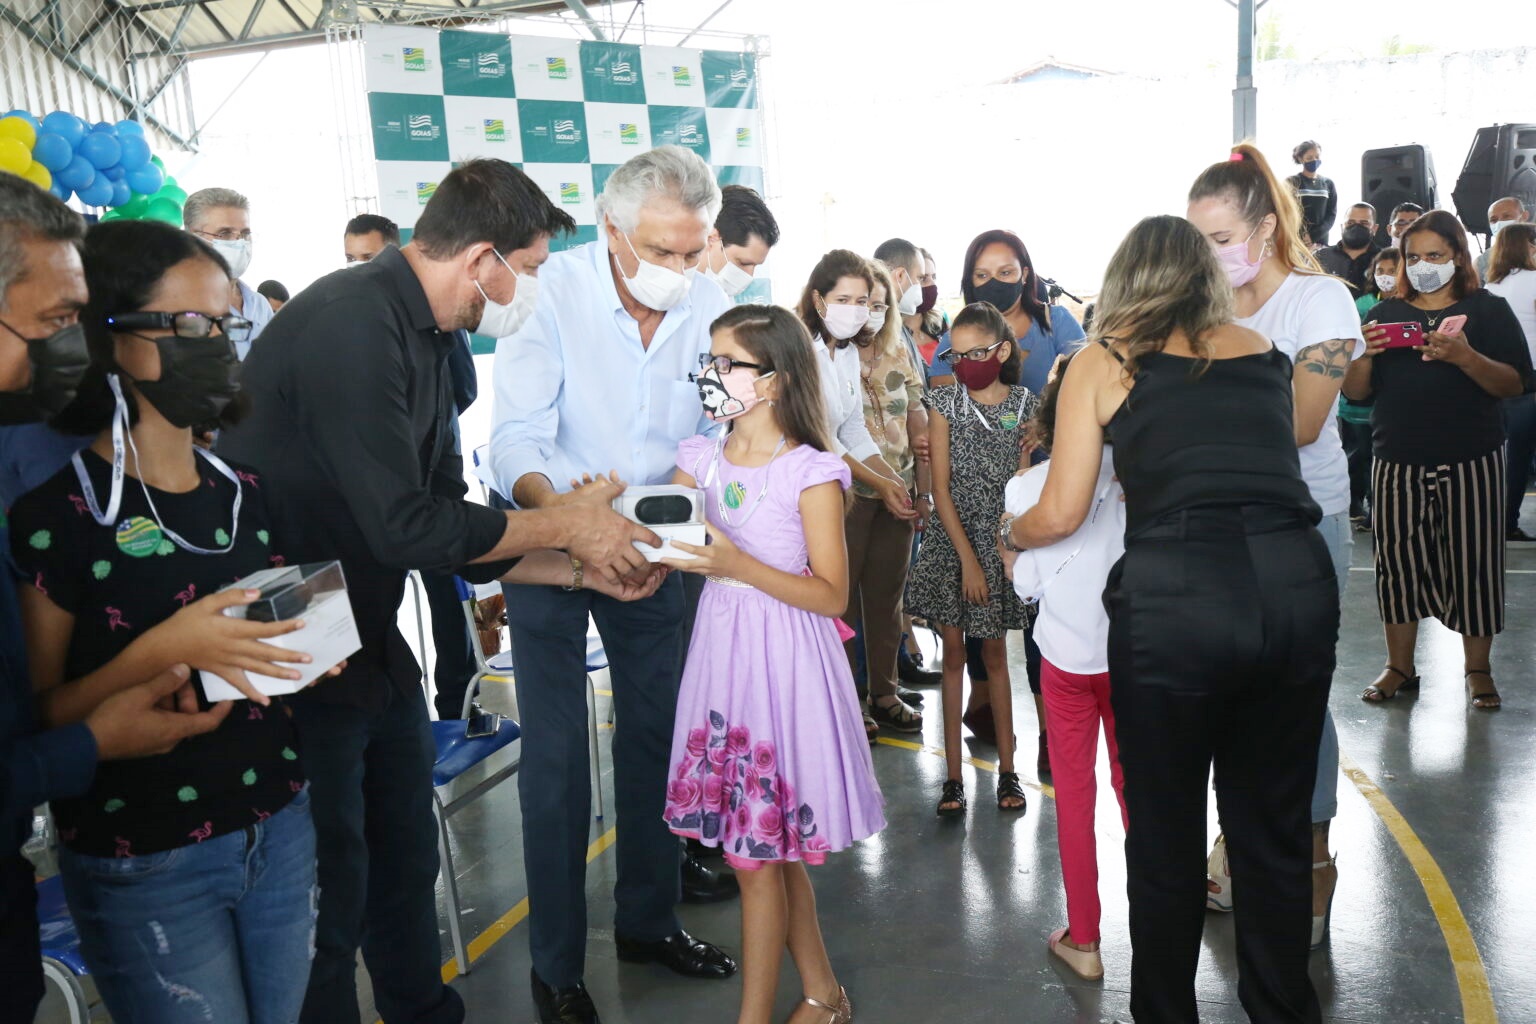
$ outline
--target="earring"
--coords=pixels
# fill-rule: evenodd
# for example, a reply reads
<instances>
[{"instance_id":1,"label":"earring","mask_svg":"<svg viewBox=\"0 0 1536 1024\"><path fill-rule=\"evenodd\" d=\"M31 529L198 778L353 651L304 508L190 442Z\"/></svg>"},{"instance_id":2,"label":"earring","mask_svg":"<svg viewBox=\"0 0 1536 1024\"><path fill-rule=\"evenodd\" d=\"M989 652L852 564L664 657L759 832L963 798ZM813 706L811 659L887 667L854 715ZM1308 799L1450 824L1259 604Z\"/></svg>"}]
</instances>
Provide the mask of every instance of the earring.
<instances>
[{"instance_id":1,"label":"earring","mask_svg":"<svg viewBox=\"0 0 1536 1024\"><path fill-rule=\"evenodd\" d=\"M1261 260L1266 259L1273 255L1275 250L1273 242L1273 238L1266 238L1261 256Z\"/></svg>"}]
</instances>

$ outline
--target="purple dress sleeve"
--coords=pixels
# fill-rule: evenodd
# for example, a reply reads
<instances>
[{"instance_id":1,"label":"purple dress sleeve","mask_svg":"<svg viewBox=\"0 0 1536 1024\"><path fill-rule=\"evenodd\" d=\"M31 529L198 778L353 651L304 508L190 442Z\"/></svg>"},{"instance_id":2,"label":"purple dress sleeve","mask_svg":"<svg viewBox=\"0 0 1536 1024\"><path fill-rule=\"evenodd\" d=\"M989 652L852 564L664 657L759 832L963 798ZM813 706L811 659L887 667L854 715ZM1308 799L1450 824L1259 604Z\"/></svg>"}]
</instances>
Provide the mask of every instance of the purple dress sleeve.
<instances>
[{"instance_id":1,"label":"purple dress sleeve","mask_svg":"<svg viewBox=\"0 0 1536 1024\"><path fill-rule=\"evenodd\" d=\"M716 442L706 435L696 435L680 441L676 458L676 467L694 478L696 483L700 474L708 464L708 450Z\"/></svg>"},{"instance_id":2,"label":"purple dress sleeve","mask_svg":"<svg viewBox=\"0 0 1536 1024\"><path fill-rule=\"evenodd\" d=\"M816 485L834 480L846 491L851 484L851 471L844 459L829 452L821 451L807 447L808 456L802 462L800 485L800 491Z\"/></svg>"}]
</instances>

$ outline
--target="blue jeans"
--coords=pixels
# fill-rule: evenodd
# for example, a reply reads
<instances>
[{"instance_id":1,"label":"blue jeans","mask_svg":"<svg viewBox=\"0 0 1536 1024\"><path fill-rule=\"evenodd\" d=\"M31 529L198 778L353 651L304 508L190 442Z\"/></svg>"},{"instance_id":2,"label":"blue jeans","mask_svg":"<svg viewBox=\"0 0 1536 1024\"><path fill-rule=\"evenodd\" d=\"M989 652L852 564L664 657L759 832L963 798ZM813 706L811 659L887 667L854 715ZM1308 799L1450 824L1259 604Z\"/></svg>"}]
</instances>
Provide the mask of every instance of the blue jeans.
<instances>
[{"instance_id":1,"label":"blue jeans","mask_svg":"<svg viewBox=\"0 0 1536 1024\"><path fill-rule=\"evenodd\" d=\"M60 850L59 862L68 903L81 939L81 949L108 1010L117 1024L176 1024L213 1021L219 1024L291 1024L299 1018L313 950L316 889L314 832L307 789L264 822L196 844L134 857L104 858Z\"/></svg>"},{"instance_id":2,"label":"blue jeans","mask_svg":"<svg viewBox=\"0 0 1536 1024\"><path fill-rule=\"evenodd\" d=\"M1520 512L1531 473L1532 458L1536 451L1536 399L1528 393L1504 400L1503 407L1508 438L1506 470L1507 487L1506 502L1506 528L1512 530L1519 526Z\"/></svg>"},{"instance_id":3,"label":"blue jeans","mask_svg":"<svg viewBox=\"0 0 1536 1024\"><path fill-rule=\"evenodd\" d=\"M1337 814L1337 802L1340 754L1336 727L1330 711L1325 711L1318 760L1318 770L1311 805L1311 820L1315 824L1331 821ZM1353 531L1347 512L1324 517L1318 527L1326 543L1337 574L1340 597L1346 592L1353 542Z\"/></svg>"}]
</instances>

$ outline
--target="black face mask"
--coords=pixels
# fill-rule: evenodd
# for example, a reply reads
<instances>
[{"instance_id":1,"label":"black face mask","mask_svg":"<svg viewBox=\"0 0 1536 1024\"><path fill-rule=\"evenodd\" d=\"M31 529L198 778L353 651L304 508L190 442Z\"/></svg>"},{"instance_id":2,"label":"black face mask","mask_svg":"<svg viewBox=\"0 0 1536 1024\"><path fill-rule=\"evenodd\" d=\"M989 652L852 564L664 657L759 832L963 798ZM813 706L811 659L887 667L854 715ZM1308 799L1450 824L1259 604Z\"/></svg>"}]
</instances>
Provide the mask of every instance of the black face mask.
<instances>
[{"instance_id":1,"label":"black face mask","mask_svg":"<svg viewBox=\"0 0 1536 1024\"><path fill-rule=\"evenodd\" d=\"M976 301L990 303L1000 312L1006 313L1020 300L1024 287L1023 282L1006 282L993 278L973 288Z\"/></svg>"},{"instance_id":2,"label":"black face mask","mask_svg":"<svg viewBox=\"0 0 1536 1024\"><path fill-rule=\"evenodd\" d=\"M168 422L179 428L188 428L216 421L239 393L240 364L232 342L224 336L192 339L173 336L152 337L136 335L156 344L160 354L161 372L158 380L132 381L138 390Z\"/></svg>"},{"instance_id":3,"label":"black face mask","mask_svg":"<svg viewBox=\"0 0 1536 1024\"><path fill-rule=\"evenodd\" d=\"M1348 225L1344 229L1341 236L1344 247L1351 249L1362 249L1367 247L1370 241L1371 235L1370 229L1361 225Z\"/></svg>"},{"instance_id":4,"label":"black face mask","mask_svg":"<svg viewBox=\"0 0 1536 1024\"><path fill-rule=\"evenodd\" d=\"M27 344L32 378L25 390L0 394L0 424L12 425L44 420L57 414L73 402L79 385L89 365L89 353L83 327L77 323L64 328L45 338L26 338L4 321L0 321L4 327Z\"/></svg>"}]
</instances>

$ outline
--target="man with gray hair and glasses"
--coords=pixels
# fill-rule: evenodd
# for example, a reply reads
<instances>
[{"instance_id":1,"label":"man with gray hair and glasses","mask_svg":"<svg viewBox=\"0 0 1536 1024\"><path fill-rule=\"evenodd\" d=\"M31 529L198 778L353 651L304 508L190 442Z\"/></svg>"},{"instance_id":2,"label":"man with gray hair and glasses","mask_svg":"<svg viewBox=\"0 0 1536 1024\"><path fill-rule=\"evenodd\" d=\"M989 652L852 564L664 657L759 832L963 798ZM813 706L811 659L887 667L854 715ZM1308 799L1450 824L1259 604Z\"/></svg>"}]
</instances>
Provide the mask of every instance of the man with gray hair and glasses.
<instances>
[{"instance_id":1,"label":"man with gray hair and glasses","mask_svg":"<svg viewBox=\"0 0 1536 1024\"><path fill-rule=\"evenodd\" d=\"M241 280L250 265L252 253L252 238L248 198L233 189L213 187L200 190L189 195L182 209L185 229L212 245L229 265L231 276L230 312L250 321L252 326L248 340L235 343L237 355L243 362L251 346L275 315L267 298Z\"/></svg>"},{"instance_id":2,"label":"man with gray hair and glasses","mask_svg":"<svg viewBox=\"0 0 1536 1024\"><path fill-rule=\"evenodd\" d=\"M527 510L573 503L570 480L613 471L630 485L670 482L679 441L708 428L690 376L710 348L710 323L732 306L718 286L694 272L720 207L722 195L708 166L688 149L666 145L637 156L613 172L598 202L601 238L550 257L541 270L536 311L517 334L498 342L494 370L495 409L489 461L499 494ZM519 783L530 912L533 995L541 1023L586 1024L600 1019L582 982L588 927L584 874L591 821L585 671L588 616L595 620L610 662L616 717L613 757L618 834L615 939L620 960L659 963L688 977L728 978L737 966L721 949L688 936L674 910L680 896L679 844L662 819L678 684L684 597L680 578L667 578L652 597L626 605L582 592L579 565L569 587L505 585L524 739Z\"/></svg>"}]
</instances>

